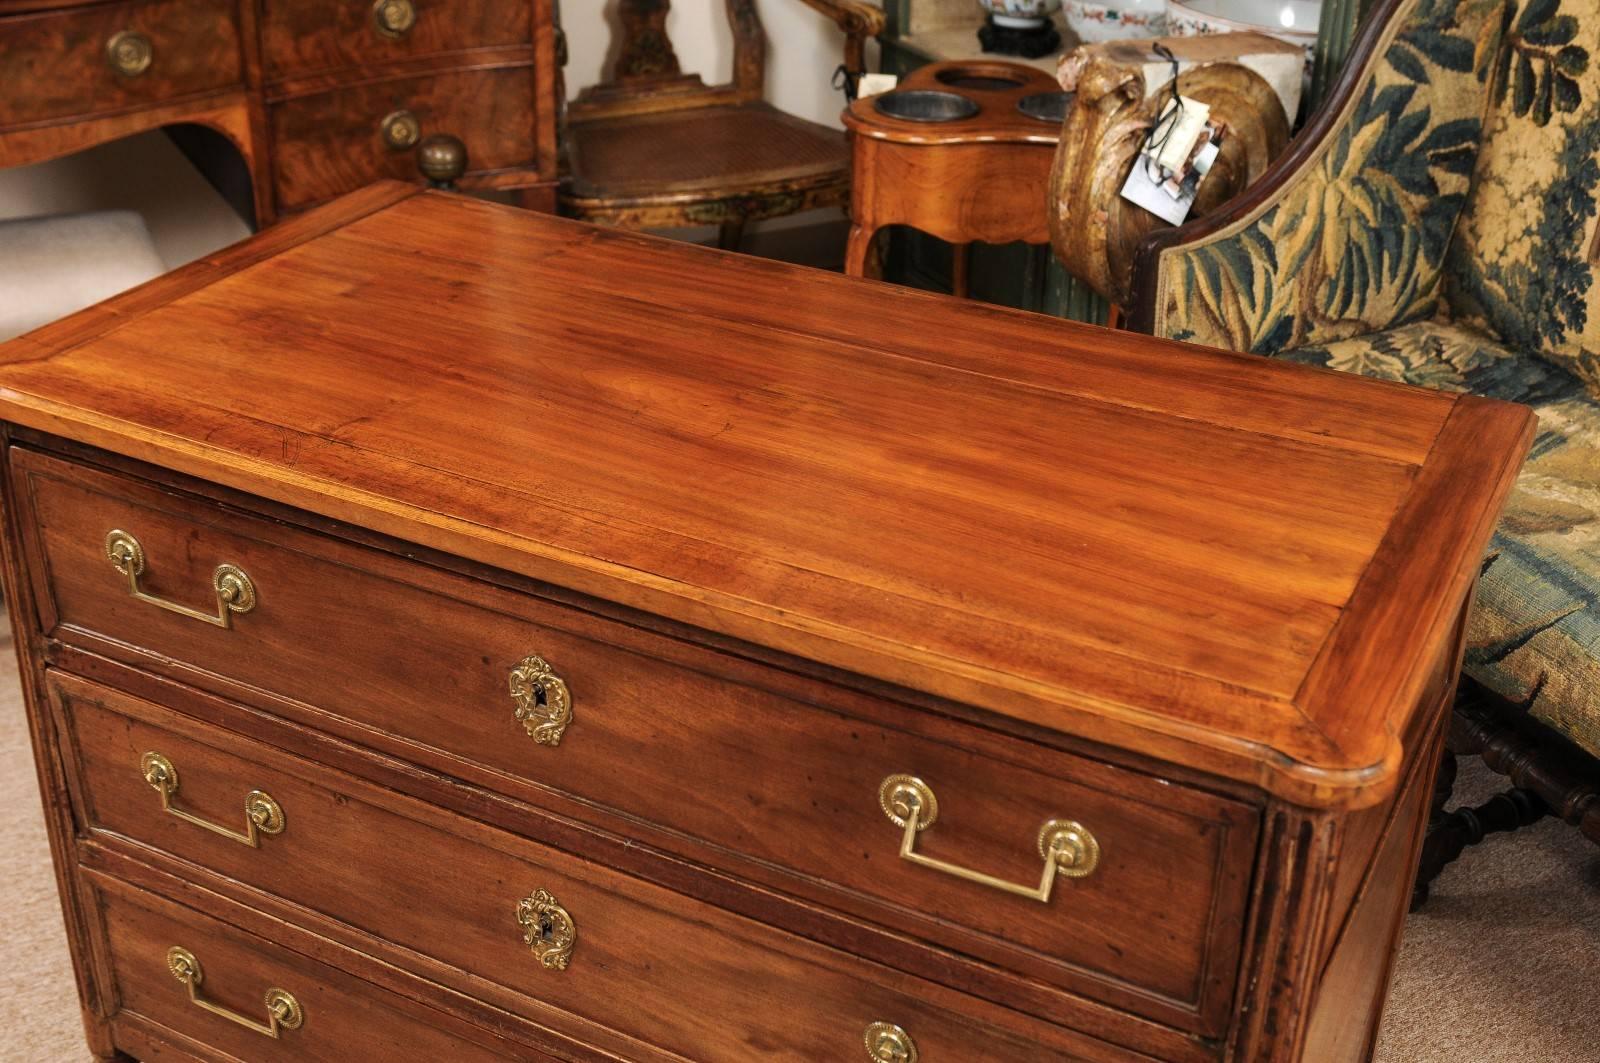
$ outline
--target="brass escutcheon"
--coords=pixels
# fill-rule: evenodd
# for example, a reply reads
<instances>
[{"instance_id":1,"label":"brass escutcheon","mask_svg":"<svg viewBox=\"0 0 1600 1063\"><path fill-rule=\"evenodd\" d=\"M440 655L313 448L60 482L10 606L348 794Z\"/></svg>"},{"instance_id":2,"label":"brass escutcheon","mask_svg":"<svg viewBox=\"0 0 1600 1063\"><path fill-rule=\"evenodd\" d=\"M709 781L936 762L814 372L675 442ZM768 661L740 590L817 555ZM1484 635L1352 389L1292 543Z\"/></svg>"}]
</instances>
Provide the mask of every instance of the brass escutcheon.
<instances>
[{"instance_id":1,"label":"brass escutcheon","mask_svg":"<svg viewBox=\"0 0 1600 1063\"><path fill-rule=\"evenodd\" d=\"M566 682L539 656L531 655L522 659L509 673L509 690L515 703L514 716L536 744L554 746L559 744L572 718L572 697Z\"/></svg>"},{"instance_id":2,"label":"brass escutcheon","mask_svg":"<svg viewBox=\"0 0 1600 1063\"><path fill-rule=\"evenodd\" d=\"M520 900L516 910L516 919L522 929L524 941L545 969L563 971L568 968L577 936L575 924L570 915L548 891L541 889Z\"/></svg>"}]
</instances>

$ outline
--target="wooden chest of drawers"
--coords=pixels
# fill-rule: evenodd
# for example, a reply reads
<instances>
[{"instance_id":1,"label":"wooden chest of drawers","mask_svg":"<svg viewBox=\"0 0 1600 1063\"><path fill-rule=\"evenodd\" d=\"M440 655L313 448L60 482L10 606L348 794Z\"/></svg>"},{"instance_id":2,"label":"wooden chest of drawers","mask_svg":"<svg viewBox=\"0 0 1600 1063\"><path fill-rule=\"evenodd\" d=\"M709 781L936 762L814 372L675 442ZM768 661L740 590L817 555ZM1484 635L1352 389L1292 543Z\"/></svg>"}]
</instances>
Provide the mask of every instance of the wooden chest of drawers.
<instances>
[{"instance_id":1,"label":"wooden chest of drawers","mask_svg":"<svg viewBox=\"0 0 1600 1063\"><path fill-rule=\"evenodd\" d=\"M0 349L7 576L91 1046L101 1058L717 1060L1357 1060L1368 1054L1431 787L1475 564L1529 436L1527 411L1160 343L621 234L386 183ZM286 62L340 62L349 34L287 34Z\"/></svg>"},{"instance_id":2,"label":"wooden chest of drawers","mask_svg":"<svg viewBox=\"0 0 1600 1063\"><path fill-rule=\"evenodd\" d=\"M416 172L413 146L428 133L453 133L465 143L472 168L462 185L515 191L524 206L554 210L558 62L551 0L126 0L0 0L0 167L42 161L147 129L202 126L225 138L249 171L254 211L261 226L384 177L412 179ZM215 146L189 136L180 142L207 153Z\"/></svg>"}]
</instances>

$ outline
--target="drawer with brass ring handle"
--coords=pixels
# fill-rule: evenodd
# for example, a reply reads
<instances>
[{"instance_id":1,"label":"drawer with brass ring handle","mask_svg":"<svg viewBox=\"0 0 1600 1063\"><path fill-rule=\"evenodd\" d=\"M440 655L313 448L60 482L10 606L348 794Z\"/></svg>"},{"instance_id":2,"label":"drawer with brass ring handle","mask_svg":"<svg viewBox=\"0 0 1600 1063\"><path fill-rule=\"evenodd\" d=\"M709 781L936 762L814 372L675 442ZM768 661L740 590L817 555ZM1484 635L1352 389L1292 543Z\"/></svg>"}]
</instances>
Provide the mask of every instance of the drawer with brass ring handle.
<instances>
[{"instance_id":1,"label":"drawer with brass ring handle","mask_svg":"<svg viewBox=\"0 0 1600 1063\"><path fill-rule=\"evenodd\" d=\"M170 973L186 986L190 1001L200 1008L245 1028L275 1039L279 1038L281 1030L299 1028L304 1020L303 1010L295 997L286 990L274 987L265 991L264 1000L267 1011L267 1022L260 1022L204 998L199 991L204 978L202 966L192 952L179 946L173 946L167 952L167 965Z\"/></svg>"},{"instance_id":2,"label":"drawer with brass ring handle","mask_svg":"<svg viewBox=\"0 0 1600 1063\"><path fill-rule=\"evenodd\" d=\"M133 535L120 529L112 529L105 538L105 554L113 567L127 578L129 594L136 599L189 618L224 628L232 628L232 615L246 613L253 609L257 600L256 589L250 577L239 567L230 563L219 564L213 573L212 584L216 596L217 610L215 615L152 595L141 589L139 579L146 566L146 556L141 544Z\"/></svg>"},{"instance_id":3,"label":"drawer with brass ring handle","mask_svg":"<svg viewBox=\"0 0 1600 1063\"><path fill-rule=\"evenodd\" d=\"M108 63L113 71L122 77L131 78L139 77L148 71L153 62L154 54L153 45L149 37L142 33L132 30L125 30L115 34L108 39L105 50Z\"/></svg>"},{"instance_id":4,"label":"drawer with brass ring handle","mask_svg":"<svg viewBox=\"0 0 1600 1063\"><path fill-rule=\"evenodd\" d=\"M391 150L402 151L414 148L421 138L421 128L420 121L414 113L408 110L402 109L391 112L380 121L380 131L383 141Z\"/></svg>"},{"instance_id":5,"label":"drawer with brass ring handle","mask_svg":"<svg viewBox=\"0 0 1600 1063\"><path fill-rule=\"evenodd\" d=\"M509 690L515 703L514 716L536 744L554 746L559 744L572 718L572 696L566 682L538 655L529 655L517 663L509 672Z\"/></svg>"},{"instance_id":6,"label":"drawer with brass ring handle","mask_svg":"<svg viewBox=\"0 0 1600 1063\"><path fill-rule=\"evenodd\" d=\"M375 0L372 11L373 28L378 35L390 39L400 39L406 36L416 24L417 14L413 0Z\"/></svg>"},{"instance_id":7,"label":"drawer with brass ring handle","mask_svg":"<svg viewBox=\"0 0 1600 1063\"><path fill-rule=\"evenodd\" d=\"M562 971L567 970L578 934L573 919L552 894L542 888L517 903L516 919L522 929L524 941L544 969Z\"/></svg>"},{"instance_id":8,"label":"drawer with brass ring handle","mask_svg":"<svg viewBox=\"0 0 1600 1063\"><path fill-rule=\"evenodd\" d=\"M869 1060L873 1063L917 1063L919 1055L916 1045L905 1029L893 1023L879 1021L870 1023L866 1028L864 1038Z\"/></svg>"},{"instance_id":9,"label":"drawer with brass ring handle","mask_svg":"<svg viewBox=\"0 0 1600 1063\"><path fill-rule=\"evenodd\" d=\"M913 851L917 834L933 825L938 815L937 799L928 784L912 775L895 774L884 778L879 791L880 805L889 819L903 830L899 856L907 861L1010 893L1048 903L1057 875L1073 878L1083 878L1093 873L1099 862L1099 844L1089 830L1077 822L1053 818L1045 821L1039 831L1037 845L1044 867L1039 885L1035 887L1011 882Z\"/></svg>"},{"instance_id":10,"label":"drawer with brass ring handle","mask_svg":"<svg viewBox=\"0 0 1600 1063\"><path fill-rule=\"evenodd\" d=\"M174 800L179 788L178 772L170 759L157 751L148 751L141 758L140 770L145 781L160 794L162 810L179 819L253 848L259 848L261 835L278 835L285 829L286 821L282 808L270 795L260 790L252 790L245 797L246 826L244 831L237 831L211 822L176 806Z\"/></svg>"}]
</instances>

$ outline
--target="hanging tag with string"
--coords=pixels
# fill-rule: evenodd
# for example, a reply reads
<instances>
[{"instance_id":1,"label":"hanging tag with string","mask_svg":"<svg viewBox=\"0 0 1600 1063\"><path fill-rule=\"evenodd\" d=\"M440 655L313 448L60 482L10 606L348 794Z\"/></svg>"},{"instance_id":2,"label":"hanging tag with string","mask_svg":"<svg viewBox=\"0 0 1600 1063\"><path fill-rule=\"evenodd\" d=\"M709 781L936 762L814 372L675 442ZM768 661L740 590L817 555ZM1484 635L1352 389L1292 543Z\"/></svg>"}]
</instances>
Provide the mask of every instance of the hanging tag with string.
<instances>
[{"instance_id":1,"label":"hanging tag with string","mask_svg":"<svg viewBox=\"0 0 1600 1063\"><path fill-rule=\"evenodd\" d=\"M1179 61L1164 44L1154 44L1154 51L1171 64L1170 96L1146 137L1120 195L1174 225L1181 224L1190 212L1200 183L1217 157L1227 127L1212 119L1209 105L1180 94L1178 85Z\"/></svg>"}]
</instances>

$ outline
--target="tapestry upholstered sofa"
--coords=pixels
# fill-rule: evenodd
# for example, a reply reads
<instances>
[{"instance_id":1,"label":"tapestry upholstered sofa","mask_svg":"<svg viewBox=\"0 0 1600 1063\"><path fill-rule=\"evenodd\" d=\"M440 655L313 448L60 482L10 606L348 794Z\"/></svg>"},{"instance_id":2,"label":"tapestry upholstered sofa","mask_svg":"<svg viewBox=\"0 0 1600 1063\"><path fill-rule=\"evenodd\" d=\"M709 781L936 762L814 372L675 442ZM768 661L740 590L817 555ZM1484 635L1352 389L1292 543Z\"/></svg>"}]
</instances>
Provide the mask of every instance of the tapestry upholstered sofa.
<instances>
[{"instance_id":1,"label":"tapestry upholstered sofa","mask_svg":"<svg viewBox=\"0 0 1600 1063\"><path fill-rule=\"evenodd\" d=\"M1489 805L1435 820L1446 829L1430 838L1422 881L1488 830L1509 829L1553 810L1600 843L1600 282L1600 224L1600 7L1592 0L1381 0L1370 13L1337 87L1290 148L1246 193L1196 222L1146 238L1136 254L1131 327L1154 334L1441 389L1462 390L1530 404L1540 416L1538 438L1483 566L1451 745L1483 756L1518 787ZM1436 814L1448 798L1453 758L1441 783Z\"/></svg>"}]
</instances>

